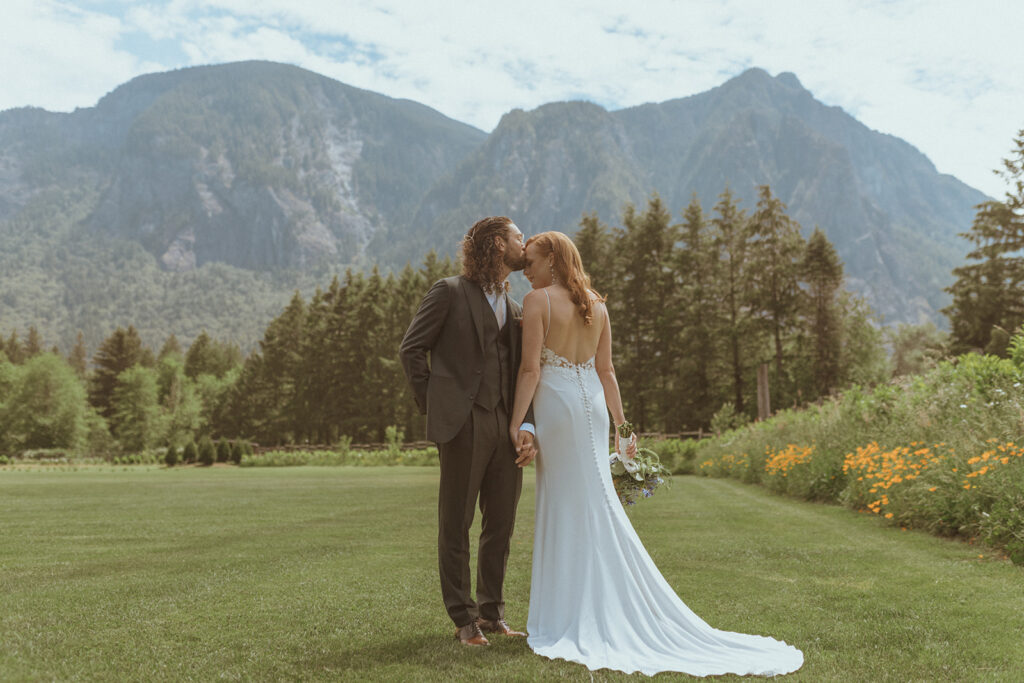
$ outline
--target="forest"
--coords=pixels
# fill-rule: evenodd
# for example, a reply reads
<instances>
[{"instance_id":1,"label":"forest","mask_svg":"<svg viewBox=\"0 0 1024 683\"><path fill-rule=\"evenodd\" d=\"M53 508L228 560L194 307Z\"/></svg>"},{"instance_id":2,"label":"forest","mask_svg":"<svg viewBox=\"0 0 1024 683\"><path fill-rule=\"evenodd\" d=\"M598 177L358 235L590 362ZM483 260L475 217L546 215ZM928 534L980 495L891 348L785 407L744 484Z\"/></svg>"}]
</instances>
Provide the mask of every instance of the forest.
<instances>
[{"instance_id":1,"label":"forest","mask_svg":"<svg viewBox=\"0 0 1024 683\"><path fill-rule=\"evenodd\" d=\"M1024 263L1020 254L1024 130L1003 171L1013 188L1004 200L981 204L974 224L964 236L976 246L951 286L950 336L929 325L882 328L865 301L843 287L843 265L822 229L802 230L766 185L749 214L727 187L709 213L694 196L676 220L656 193L643 208L626 205L618 225L610 226L594 213L583 215L574 238L597 291L607 297L613 323L613 356L628 416L642 432L728 431L755 418L756 368L766 364L773 410L808 406L853 387L869 387L929 369L951 354L982 350L1006 356L1011 333L1020 326ZM82 337L65 357L47 345L35 327L0 336L0 454L57 448L103 455L182 445L204 438L235 439L263 445L336 443L340 440L381 441L398 433L408 440L423 439L424 421L416 409L397 358L398 345L424 293L436 279L459 272L459 264L430 251L416 269L410 264L397 273L347 271L305 299L298 291L267 327L257 347L246 356L236 344L201 333L185 350L172 334L157 351L146 346L133 326L116 328L90 355Z\"/></svg>"}]
</instances>

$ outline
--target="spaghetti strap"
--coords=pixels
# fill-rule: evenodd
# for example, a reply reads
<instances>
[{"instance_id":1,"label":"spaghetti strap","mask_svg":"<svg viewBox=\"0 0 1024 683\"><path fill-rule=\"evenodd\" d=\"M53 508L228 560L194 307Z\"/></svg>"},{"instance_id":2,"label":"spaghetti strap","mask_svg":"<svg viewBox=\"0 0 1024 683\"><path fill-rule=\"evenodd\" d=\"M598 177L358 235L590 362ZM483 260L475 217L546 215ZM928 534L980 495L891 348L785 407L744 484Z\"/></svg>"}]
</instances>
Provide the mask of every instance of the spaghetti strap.
<instances>
[{"instance_id":1,"label":"spaghetti strap","mask_svg":"<svg viewBox=\"0 0 1024 683\"><path fill-rule=\"evenodd\" d=\"M547 326L545 330L544 337L542 344L545 342L551 327L551 318L550 297L546 287L543 290L547 299L547 307L548 311L547 322Z\"/></svg>"}]
</instances>

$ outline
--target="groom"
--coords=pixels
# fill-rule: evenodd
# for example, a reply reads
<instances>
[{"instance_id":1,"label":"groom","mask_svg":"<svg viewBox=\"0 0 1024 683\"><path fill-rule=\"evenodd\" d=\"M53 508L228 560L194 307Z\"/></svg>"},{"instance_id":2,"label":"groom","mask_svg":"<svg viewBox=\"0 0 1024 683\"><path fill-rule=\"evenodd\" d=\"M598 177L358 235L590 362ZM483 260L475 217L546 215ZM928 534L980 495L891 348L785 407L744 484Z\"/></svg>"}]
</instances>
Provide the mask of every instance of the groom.
<instances>
[{"instance_id":1,"label":"groom","mask_svg":"<svg viewBox=\"0 0 1024 683\"><path fill-rule=\"evenodd\" d=\"M515 444L509 438L510 418L521 351L521 307L507 295L507 275L525 267L523 235L508 217L487 217L474 224L462 241L463 274L436 281L422 300L400 346L401 361L419 409L427 415L427 438L438 443L440 469L438 556L443 602L457 629L456 636L465 645L488 645L485 633L524 636L508 627L504 619L503 582L522 482L522 469L536 457L532 424L524 424ZM469 533L478 496L482 515L477 564L476 602L471 596ZM526 421L532 423L532 409Z\"/></svg>"}]
</instances>

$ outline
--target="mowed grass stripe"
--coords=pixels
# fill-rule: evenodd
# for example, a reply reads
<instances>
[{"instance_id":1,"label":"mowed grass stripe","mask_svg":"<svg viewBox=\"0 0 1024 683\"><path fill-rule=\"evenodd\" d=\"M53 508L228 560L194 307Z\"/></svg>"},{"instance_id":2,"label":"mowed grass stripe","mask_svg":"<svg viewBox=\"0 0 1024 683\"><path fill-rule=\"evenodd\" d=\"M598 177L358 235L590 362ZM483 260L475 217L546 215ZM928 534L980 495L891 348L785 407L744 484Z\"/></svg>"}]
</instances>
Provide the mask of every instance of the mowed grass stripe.
<instances>
[{"instance_id":1,"label":"mowed grass stripe","mask_svg":"<svg viewBox=\"0 0 1024 683\"><path fill-rule=\"evenodd\" d=\"M487 650L468 650L455 643L440 600L436 568L436 468L144 468L0 472L0 679L121 680L295 679L408 680L591 680L586 668L534 656L523 642L497 638ZM1024 667L1024 571L969 545L882 526L876 518L837 507L792 501L730 480L677 477L672 488L637 506L631 518L663 574L692 609L717 628L772 635L804 649L807 664L791 680L1019 680ZM525 627L529 594L534 489L528 472L505 582L509 622ZM600 670L596 680L619 680L627 676ZM688 678L666 673L665 680Z\"/></svg>"}]
</instances>

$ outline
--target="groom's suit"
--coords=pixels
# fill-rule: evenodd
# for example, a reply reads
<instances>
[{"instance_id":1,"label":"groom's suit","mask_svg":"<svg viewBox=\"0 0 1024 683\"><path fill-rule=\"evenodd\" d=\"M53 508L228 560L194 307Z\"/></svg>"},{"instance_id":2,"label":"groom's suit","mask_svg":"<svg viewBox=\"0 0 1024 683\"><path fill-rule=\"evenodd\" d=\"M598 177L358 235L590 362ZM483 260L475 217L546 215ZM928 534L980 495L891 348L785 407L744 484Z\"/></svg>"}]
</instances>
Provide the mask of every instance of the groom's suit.
<instances>
[{"instance_id":1,"label":"groom's suit","mask_svg":"<svg viewBox=\"0 0 1024 683\"><path fill-rule=\"evenodd\" d=\"M504 325L499 328L497 317L480 286L460 275L436 281L424 298L401 343L400 357L418 407L427 415L427 437L438 444L441 469L439 499L439 567L443 599L450 617L459 628L480 617L490 620L504 619L503 582L523 473L515 463L515 449L509 435L510 417L521 354L521 307L503 294L497 305L505 307ZM482 527L478 551L477 602L471 596L469 557L469 532L478 495L482 514Z\"/></svg>"}]
</instances>

